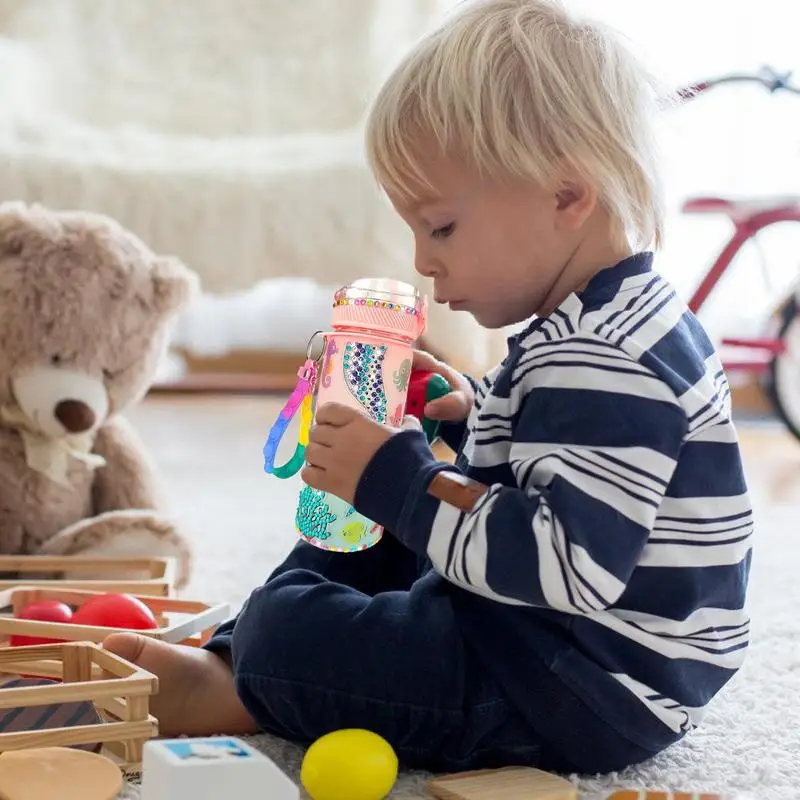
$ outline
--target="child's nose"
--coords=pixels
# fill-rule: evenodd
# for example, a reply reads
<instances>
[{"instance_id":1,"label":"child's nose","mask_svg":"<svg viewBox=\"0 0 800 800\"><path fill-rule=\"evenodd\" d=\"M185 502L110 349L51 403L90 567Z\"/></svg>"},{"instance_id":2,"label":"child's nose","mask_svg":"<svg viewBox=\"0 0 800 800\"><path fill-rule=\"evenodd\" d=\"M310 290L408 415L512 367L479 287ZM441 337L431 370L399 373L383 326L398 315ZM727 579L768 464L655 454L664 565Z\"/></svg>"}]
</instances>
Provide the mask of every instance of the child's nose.
<instances>
[{"instance_id":1,"label":"child's nose","mask_svg":"<svg viewBox=\"0 0 800 800\"><path fill-rule=\"evenodd\" d=\"M428 253L426 253L424 249L417 247L415 254L415 269L421 276L430 278L440 276L444 271L443 264L439 260Z\"/></svg>"}]
</instances>

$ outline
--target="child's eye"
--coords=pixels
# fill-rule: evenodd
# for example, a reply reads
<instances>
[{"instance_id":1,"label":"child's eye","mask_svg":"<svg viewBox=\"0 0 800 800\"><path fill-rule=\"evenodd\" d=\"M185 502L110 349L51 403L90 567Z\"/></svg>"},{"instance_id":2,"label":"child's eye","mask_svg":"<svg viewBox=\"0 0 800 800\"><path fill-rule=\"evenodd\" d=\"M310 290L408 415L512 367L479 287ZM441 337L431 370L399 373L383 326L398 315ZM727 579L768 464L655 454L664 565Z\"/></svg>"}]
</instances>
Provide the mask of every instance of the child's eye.
<instances>
[{"instance_id":1,"label":"child's eye","mask_svg":"<svg viewBox=\"0 0 800 800\"><path fill-rule=\"evenodd\" d=\"M441 239L449 237L455 229L455 223L453 222L441 227L434 230L431 234L433 238L439 238Z\"/></svg>"}]
</instances>

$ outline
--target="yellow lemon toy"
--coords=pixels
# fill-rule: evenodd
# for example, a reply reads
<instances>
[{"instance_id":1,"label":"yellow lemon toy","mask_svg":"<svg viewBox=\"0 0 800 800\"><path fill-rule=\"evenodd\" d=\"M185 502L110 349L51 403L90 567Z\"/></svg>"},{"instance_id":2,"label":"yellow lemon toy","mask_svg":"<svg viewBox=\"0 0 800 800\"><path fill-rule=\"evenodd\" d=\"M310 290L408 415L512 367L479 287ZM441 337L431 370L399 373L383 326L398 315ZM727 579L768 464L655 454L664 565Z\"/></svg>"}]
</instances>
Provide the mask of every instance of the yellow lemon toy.
<instances>
[{"instance_id":1,"label":"yellow lemon toy","mask_svg":"<svg viewBox=\"0 0 800 800\"><path fill-rule=\"evenodd\" d=\"M398 759L391 745L379 735L364 729L344 729L329 733L316 740L308 749L302 762L300 775L301 783L312 800L383 800L390 792L397 778L398 770Z\"/></svg>"}]
</instances>

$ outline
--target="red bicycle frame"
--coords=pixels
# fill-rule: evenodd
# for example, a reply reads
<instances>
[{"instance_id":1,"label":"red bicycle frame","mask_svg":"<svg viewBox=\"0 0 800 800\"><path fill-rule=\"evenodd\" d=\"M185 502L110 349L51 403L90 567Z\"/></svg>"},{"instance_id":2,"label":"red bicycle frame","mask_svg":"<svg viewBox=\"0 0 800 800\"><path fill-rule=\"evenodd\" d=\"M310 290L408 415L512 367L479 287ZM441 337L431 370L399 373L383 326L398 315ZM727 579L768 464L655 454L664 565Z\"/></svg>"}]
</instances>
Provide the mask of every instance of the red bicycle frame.
<instances>
[{"instance_id":1,"label":"red bicycle frame","mask_svg":"<svg viewBox=\"0 0 800 800\"><path fill-rule=\"evenodd\" d=\"M681 209L686 214L720 213L729 217L734 226L733 233L690 298L688 305L694 313L698 313L745 243L766 227L783 222L800 222L800 197L779 197L760 200L734 200L718 197L698 197L687 200ZM761 372L767 370L773 359L785 351L785 342L779 338L722 338L722 346L747 349L747 357L722 359L726 370ZM800 95L800 90L789 83L790 73L782 75L766 67L760 74L733 74L701 82L679 90L675 99L679 102L686 102L716 86L726 83L755 82L772 92L783 90Z\"/></svg>"}]
</instances>

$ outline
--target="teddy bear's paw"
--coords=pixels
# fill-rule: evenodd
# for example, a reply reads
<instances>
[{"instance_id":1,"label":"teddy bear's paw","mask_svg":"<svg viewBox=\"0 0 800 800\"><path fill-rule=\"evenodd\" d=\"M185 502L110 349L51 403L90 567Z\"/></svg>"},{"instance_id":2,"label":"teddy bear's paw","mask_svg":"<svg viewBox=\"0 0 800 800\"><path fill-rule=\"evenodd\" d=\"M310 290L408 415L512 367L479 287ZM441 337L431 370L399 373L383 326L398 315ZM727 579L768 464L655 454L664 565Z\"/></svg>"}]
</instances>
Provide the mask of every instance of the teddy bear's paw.
<instances>
[{"instance_id":1,"label":"teddy bear's paw","mask_svg":"<svg viewBox=\"0 0 800 800\"><path fill-rule=\"evenodd\" d=\"M46 542L38 553L42 555L70 555L86 557L174 558L177 566L174 589L183 589L190 579L193 565L193 554L189 543L169 520L156 512L141 510L124 510L104 513L81 521L63 530ZM96 579L109 576L100 576L89 570L77 570L69 575L76 580ZM146 579L152 576L147 572L132 571L119 576L132 580Z\"/></svg>"}]
</instances>

